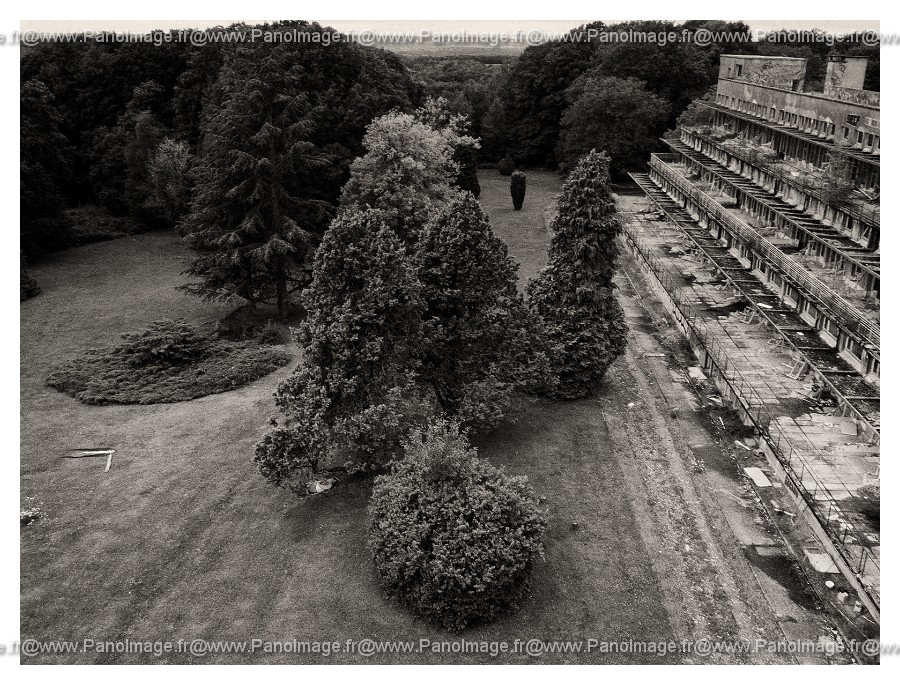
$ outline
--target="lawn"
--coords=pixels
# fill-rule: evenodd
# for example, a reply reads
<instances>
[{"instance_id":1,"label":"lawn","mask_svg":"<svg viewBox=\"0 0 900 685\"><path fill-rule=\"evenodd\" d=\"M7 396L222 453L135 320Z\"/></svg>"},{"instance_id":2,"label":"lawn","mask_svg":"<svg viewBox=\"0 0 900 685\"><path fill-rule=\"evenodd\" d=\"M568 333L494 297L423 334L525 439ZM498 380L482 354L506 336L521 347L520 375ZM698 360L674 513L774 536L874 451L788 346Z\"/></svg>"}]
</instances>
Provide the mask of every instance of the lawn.
<instances>
[{"instance_id":1,"label":"lawn","mask_svg":"<svg viewBox=\"0 0 900 685\"><path fill-rule=\"evenodd\" d=\"M249 460L273 410L272 392L293 364L237 390L184 403L143 406L88 406L43 384L49 371L87 348L113 344L121 332L137 329L155 319L181 317L193 323L210 322L228 309L203 303L175 290L187 255L175 236L161 231L74 249L33 266L44 293L21 304L22 495L32 497L47 515L21 531L21 637L42 640L338 640L450 640L455 638L415 619L380 595L365 549L365 510L370 484L357 481L303 503L263 482ZM480 441L481 453L513 474L527 474L550 510L545 562L537 569L531 598L519 614L460 635L467 640L672 639L673 632L650 550L645 548L622 467L596 402L556 403L534 400L524 415ZM166 663L308 662L459 663L659 662L677 660L678 656L580 654L529 656L421 654L302 656L291 654L144 655L95 653L38 656L27 662ZM542 266L548 241L542 214L559 187L554 174L530 174L524 210L513 212L506 179L489 170L481 175L482 201L498 234L508 241L527 278ZM107 474L102 460L59 458L70 448L108 446L118 450Z\"/></svg>"},{"instance_id":2,"label":"lawn","mask_svg":"<svg viewBox=\"0 0 900 685\"><path fill-rule=\"evenodd\" d=\"M524 286L545 264L551 236L546 229L546 214L555 207L555 201L561 186L559 178L554 172L528 171L526 195L522 210L514 210L509 188L511 178L500 175L496 170L482 170L479 175L479 181L482 191L479 201L490 219L491 225L496 234L506 241L514 258L520 262L520 283Z\"/></svg>"}]
</instances>

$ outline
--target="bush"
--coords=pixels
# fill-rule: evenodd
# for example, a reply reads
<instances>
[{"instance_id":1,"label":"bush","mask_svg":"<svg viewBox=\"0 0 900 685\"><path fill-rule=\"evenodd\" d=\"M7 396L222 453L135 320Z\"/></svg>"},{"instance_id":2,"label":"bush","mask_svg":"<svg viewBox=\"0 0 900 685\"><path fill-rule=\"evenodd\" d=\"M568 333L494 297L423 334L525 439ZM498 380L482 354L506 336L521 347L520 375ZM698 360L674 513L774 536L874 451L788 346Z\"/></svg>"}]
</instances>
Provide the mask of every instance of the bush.
<instances>
[{"instance_id":1,"label":"bush","mask_svg":"<svg viewBox=\"0 0 900 685\"><path fill-rule=\"evenodd\" d=\"M131 218L114 216L106 207L99 205L85 205L80 207L65 210L65 215L72 228L73 233L72 244L77 246L116 239L139 233L148 228Z\"/></svg>"},{"instance_id":2,"label":"bush","mask_svg":"<svg viewBox=\"0 0 900 685\"><path fill-rule=\"evenodd\" d=\"M498 163L497 168L500 174L504 176L510 176L515 169L515 164L512 158L508 155L507 155Z\"/></svg>"},{"instance_id":3,"label":"bush","mask_svg":"<svg viewBox=\"0 0 900 685\"><path fill-rule=\"evenodd\" d=\"M160 320L152 323L145 329L137 332L127 333L122 336L124 343L112 351L131 367L157 366L168 366L188 363L204 358L209 352L210 340L194 327L181 320Z\"/></svg>"},{"instance_id":4,"label":"bush","mask_svg":"<svg viewBox=\"0 0 900 685\"><path fill-rule=\"evenodd\" d=\"M511 176L510 191L512 196L513 204L515 210L521 210L524 200L526 192L526 173L519 171L515 171Z\"/></svg>"},{"instance_id":5,"label":"bush","mask_svg":"<svg viewBox=\"0 0 900 685\"><path fill-rule=\"evenodd\" d=\"M196 329L181 321L156 321L143 331L123 335L123 343L115 347L88 351L81 357L71 361L52 374L47 381L49 385L87 404L146 404L184 401L207 395L229 391L266 375L288 362L291 357L281 349L253 344L212 341Z\"/></svg>"},{"instance_id":6,"label":"bush","mask_svg":"<svg viewBox=\"0 0 900 685\"><path fill-rule=\"evenodd\" d=\"M27 262L20 250L20 302L37 295L41 292L41 288L27 270Z\"/></svg>"},{"instance_id":7,"label":"bush","mask_svg":"<svg viewBox=\"0 0 900 685\"><path fill-rule=\"evenodd\" d=\"M519 608L528 593L532 570L537 560L543 558L542 536L546 523L525 477L510 477L478 457L454 423L438 422L421 431L414 431L405 444L405 457L395 463L391 474L377 478L370 503L369 543L376 571L386 592L418 615L454 632L492 619Z\"/></svg>"}]
</instances>

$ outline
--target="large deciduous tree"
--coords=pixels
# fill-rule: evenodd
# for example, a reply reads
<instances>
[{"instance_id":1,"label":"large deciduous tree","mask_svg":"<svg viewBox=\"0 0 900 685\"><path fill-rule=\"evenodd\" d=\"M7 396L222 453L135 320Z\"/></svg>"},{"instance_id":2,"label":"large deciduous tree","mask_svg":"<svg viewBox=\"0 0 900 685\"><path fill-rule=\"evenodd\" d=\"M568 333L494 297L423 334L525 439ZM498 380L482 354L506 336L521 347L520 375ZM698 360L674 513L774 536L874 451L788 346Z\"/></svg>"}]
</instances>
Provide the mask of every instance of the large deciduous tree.
<instances>
[{"instance_id":1,"label":"large deciduous tree","mask_svg":"<svg viewBox=\"0 0 900 685\"><path fill-rule=\"evenodd\" d=\"M558 141L560 118L566 106L565 89L590 66L593 50L590 41L574 38L577 32L573 31L571 40L552 41L527 47L502 79L499 90L485 117L482 134L489 148L510 155L521 165L555 165L554 150Z\"/></svg>"},{"instance_id":2,"label":"large deciduous tree","mask_svg":"<svg viewBox=\"0 0 900 685\"><path fill-rule=\"evenodd\" d=\"M613 361L624 352L627 329L623 312L614 294L613 278L617 257L616 237L621 230L609 185L609 156L593 150L583 157L565 182L558 204L558 214L551 227L554 234L551 242L548 265L528 286L529 306L542 322L551 362L551 380L546 389L547 394L561 399L574 399L591 395Z\"/></svg>"},{"instance_id":3,"label":"large deciduous tree","mask_svg":"<svg viewBox=\"0 0 900 685\"><path fill-rule=\"evenodd\" d=\"M330 205L317 197L314 189L316 172L329 164L329 155L309 140L314 128L309 99L298 83L305 71L282 46L240 49L222 68L214 96L208 104L199 163L196 168L194 194L181 230L199 254L187 272L201 279L187 288L206 297L223 298L241 297L253 305L274 300L282 317L287 316L291 294L306 285L316 237L331 215Z\"/></svg>"},{"instance_id":4,"label":"large deciduous tree","mask_svg":"<svg viewBox=\"0 0 900 685\"><path fill-rule=\"evenodd\" d=\"M146 218L146 204L150 194L149 179L149 164L165 134L165 128L158 113L165 109L165 92L161 85L151 80L135 88L126 108L113 127L100 127L95 134L91 160L90 178L97 196L101 204L120 214L130 213L138 218Z\"/></svg>"},{"instance_id":5,"label":"large deciduous tree","mask_svg":"<svg viewBox=\"0 0 900 685\"><path fill-rule=\"evenodd\" d=\"M559 143L557 147L557 159L563 171L569 171L581 156L592 149L603 149L610 155L612 173L618 173L643 167L649 154L657 143L657 136L662 133L669 111L668 102L644 89L643 83L636 80L597 76L594 72L588 72L574 83L566 93L571 103L562 116Z\"/></svg>"},{"instance_id":6,"label":"large deciduous tree","mask_svg":"<svg viewBox=\"0 0 900 685\"><path fill-rule=\"evenodd\" d=\"M414 245L422 229L434 210L446 204L455 192L449 183L458 175L459 166L453 159L453 147L447 137L413 115L395 112L375 119L368 127L363 142L368 153L352 162L350 179L342 190L341 208L378 209L388 224L410 248Z\"/></svg>"},{"instance_id":7,"label":"large deciduous tree","mask_svg":"<svg viewBox=\"0 0 900 685\"><path fill-rule=\"evenodd\" d=\"M415 113L418 120L442 134L450 144L453 154L453 160L458 168L457 176L452 180L454 186L461 190L471 192L477 199L480 194L480 186L477 175L476 154L481 146L479 140L469 135L471 124L466 115L453 112L448 101L442 97L428 99Z\"/></svg>"}]
</instances>

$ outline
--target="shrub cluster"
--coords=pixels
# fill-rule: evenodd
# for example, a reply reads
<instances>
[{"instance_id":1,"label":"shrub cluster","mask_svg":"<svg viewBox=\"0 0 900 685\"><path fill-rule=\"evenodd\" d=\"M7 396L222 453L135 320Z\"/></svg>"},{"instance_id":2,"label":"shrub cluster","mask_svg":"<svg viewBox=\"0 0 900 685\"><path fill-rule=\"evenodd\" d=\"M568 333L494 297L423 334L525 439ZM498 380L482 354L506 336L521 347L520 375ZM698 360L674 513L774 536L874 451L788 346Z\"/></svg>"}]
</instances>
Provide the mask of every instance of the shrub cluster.
<instances>
[{"instance_id":1,"label":"shrub cluster","mask_svg":"<svg viewBox=\"0 0 900 685\"><path fill-rule=\"evenodd\" d=\"M511 477L479 458L454 423L436 422L423 431L414 431L405 445L405 458L394 463L392 473L377 478L370 504L369 542L377 575L388 594L419 615L437 625L453 631L492 620L519 607L528 592L533 566L543 556L542 535L547 522L525 477Z\"/></svg>"},{"instance_id":2,"label":"shrub cluster","mask_svg":"<svg viewBox=\"0 0 900 685\"><path fill-rule=\"evenodd\" d=\"M210 340L198 330L182 321L156 321L144 330L123 335L123 343L113 347L88 351L51 374L47 384L88 404L148 404L184 401L231 390L264 376L287 363L291 357L282 350L271 346Z\"/></svg>"},{"instance_id":3,"label":"shrub cluster","mask_svg":"<svg viewBox=\"0 0 900 685\"><path fill-rule=\"evenodd\" d=\"M513 159L507 154L503 159L499 162L497 167L500 174L504 176L510 176L515 169L515 164Z\"/></svg>"},{"instance_id":4,"label":"shrub cluster","mask_svg":"<svg viewBox=\"0 0 900 685\"><path fill-rule=\"evenodd\" d=\"M197 329L181 320L160 320L151 323L145 330L122 334L123 343L112 351L131 367L157 366L170 366L193 362L204 358L209 352L211 341Z\"/></svg>"}]
</instances>

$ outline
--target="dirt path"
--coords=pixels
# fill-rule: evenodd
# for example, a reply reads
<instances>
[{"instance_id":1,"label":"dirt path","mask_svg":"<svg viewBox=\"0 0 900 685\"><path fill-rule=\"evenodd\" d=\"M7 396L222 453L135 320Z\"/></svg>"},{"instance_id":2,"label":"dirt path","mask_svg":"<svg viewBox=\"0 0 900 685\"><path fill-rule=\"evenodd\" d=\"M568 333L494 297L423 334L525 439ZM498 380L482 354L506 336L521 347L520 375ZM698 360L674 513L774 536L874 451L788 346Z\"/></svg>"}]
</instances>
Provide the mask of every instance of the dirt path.
<instances>
[{"instance_id":1,"label":"dirt path","mask_svg":"<svg viewBox=\"0 0 900 685\"><path fill-rule=\"evenodd\" d=\"M785 663L826 661L823 656L757 650L755 641L831 640L834 634L806 580L785 549L777 532L743 476L732 437L710 412L698 408L698 398L691 390L686 370L697 363L678 331L670 324L662 307L645 289L640 272L627 254L622 254L622 272L617 280L619 296L631 328L626 355L611 368L603 391L595 401L610 444L598 446L598 451L615 455L627 488L629 503L659 586L675 639L690 642L705 640L751 644L751 653L728 652L708 655L684 654L684 661L703 663ZM550 237L544 229L542 212L513 213L505 207L505 185L487 172L482 197L495 231L508 242L512 256L520 261L522 279L537 273L545 261ZM553 175L529 171L529 186L540 189L533 205L544 207L554 197L559 181Z\"/></svg>"},{"instance_id":2,"label":"dirt path","mask_svg":"<svg viewBox=\"0 0 900 685\"><path fill-rule=\"evenodd\" d=\"M613 369L599 402L622 462L646 545L660 553L653 557L675 631L686 640L755 641L831 640L834 634L805 578L791 560L775 530L740 472L740 454L735 452L733 438L708 410L699 409L686 372L696 361L670 326L660 306L642 288L641 276L629 254L622 257L622 272L617 280L620 298L631 328L626 355ZM692 657L697 662L820 663L828 660L822 655L799 655L762 650L747 654L714 654L707 658Z\"/></svg>"}]
</instances>

